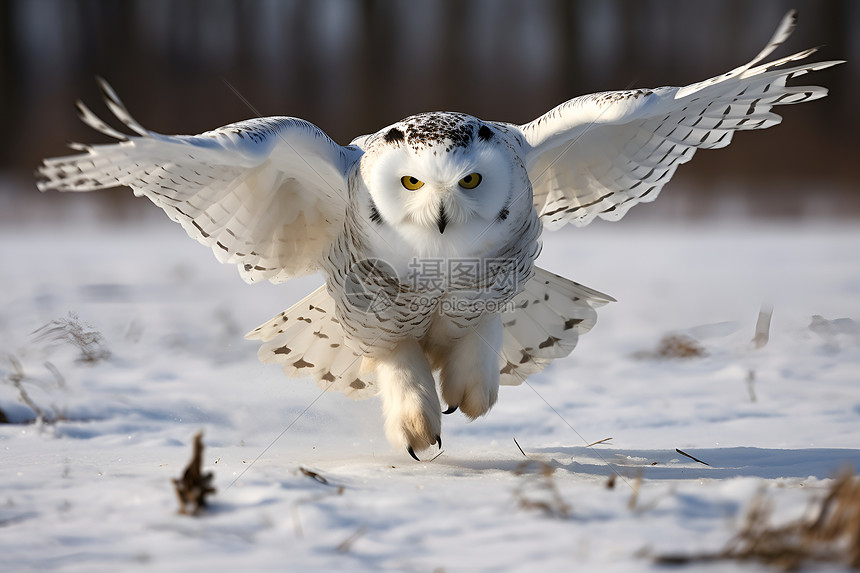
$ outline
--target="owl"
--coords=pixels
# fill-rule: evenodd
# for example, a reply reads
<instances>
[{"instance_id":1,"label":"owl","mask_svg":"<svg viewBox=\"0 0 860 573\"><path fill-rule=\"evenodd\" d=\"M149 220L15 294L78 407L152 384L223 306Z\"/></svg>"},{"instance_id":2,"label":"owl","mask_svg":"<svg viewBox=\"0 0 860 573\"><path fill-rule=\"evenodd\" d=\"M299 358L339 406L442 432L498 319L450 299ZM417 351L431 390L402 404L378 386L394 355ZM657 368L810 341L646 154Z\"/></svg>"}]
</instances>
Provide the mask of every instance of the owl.
<instances>
[{"instance_id":1,"label":"owl","mask_svg":"<svg viewBox=\"0 0 860 573\"><path fill-rule=\"evenodd\" d=\"M580 336L595 325L596 309L613 298L535 266L542 232L601 219L618 220L636 203L653 201L680 165L690 160L697 150L726 147L736 131L767 128L782 121L771 108L825 97L825 88L787 85L789 79L842 62L832 61L786 67L814 53L814 48L765 64L760 63L791 34L797 14L789 12L766 47L751 62L722 75L689 86L605 92L573 98L525 125L483 120L463 113L425 113L412 116L341 147L310 122L290 117L256 118L193 136L167 136L147 130L133 119L109 85L99 79L108 108L134 135L114 130L78 101L82 121L119 143L73 146L80 154L44 160L38 188L79 191L125 186L159 206L193 238L212 249L218 261L237 265L241 278L250 283L266 280L276 283L311 273L322 272L326 284L246 336L261 341L260 360L280 365L289 377L312 377L324 390L338 390L355 399L381 394L387 439L417 460L416 452L442 445L442 416L458 409L471 420L486 414L497 400L500 384L517 384L573 350Z\"/></svg>"}]
</instances>

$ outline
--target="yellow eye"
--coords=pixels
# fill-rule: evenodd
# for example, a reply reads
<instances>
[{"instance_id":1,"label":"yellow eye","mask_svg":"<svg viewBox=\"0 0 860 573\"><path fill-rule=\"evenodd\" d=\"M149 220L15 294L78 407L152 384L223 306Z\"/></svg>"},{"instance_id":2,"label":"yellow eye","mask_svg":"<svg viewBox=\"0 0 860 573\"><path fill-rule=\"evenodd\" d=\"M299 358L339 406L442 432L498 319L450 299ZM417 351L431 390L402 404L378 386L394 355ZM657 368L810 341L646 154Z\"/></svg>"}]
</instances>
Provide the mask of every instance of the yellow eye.
<instances>
[{"instance_id":1,"label":"yellow eye","mask_svg":"<svg viewBox=\"0 0 860 573\"><path fill-rule=\"evenodd\" d=\"M418 179L413 176L405 176L401 178L401 182L404 188L411 191L417 190L423 186L424 182Z\"/></svg>"},{"instance_id":2,"label":"yellow eye","mask_svg":"<svg viewBox=\"0 0 860 573\"><path fill-rule=\"evenodd\" d=\"M482 180L482 176L476 172L471 174L467 175L459 181L459 185L463 188L468 189L473 189L479 185Z\"/></svg>"}]
</instances>

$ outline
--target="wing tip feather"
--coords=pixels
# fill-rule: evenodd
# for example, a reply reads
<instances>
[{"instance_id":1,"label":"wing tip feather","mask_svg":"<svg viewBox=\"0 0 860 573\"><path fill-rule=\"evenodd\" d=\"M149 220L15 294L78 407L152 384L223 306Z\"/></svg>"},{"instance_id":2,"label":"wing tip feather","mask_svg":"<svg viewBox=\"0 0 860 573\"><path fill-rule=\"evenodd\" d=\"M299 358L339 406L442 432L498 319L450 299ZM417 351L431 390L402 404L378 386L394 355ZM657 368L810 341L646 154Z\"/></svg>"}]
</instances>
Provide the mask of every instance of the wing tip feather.
<instances>
[{"instance_id":1,"label":"wing tip feather","mask_svg":"<svg viewBox=\"0 0 860 573\"><path fill-rule=\"evenodd\" d=\"M110 84L102 77L96 75L96 80L107 105L113 114L127 127L139 135L144 136L149 136L149 131L136 121L127 109Z\"/></svg>"}]
</instances>

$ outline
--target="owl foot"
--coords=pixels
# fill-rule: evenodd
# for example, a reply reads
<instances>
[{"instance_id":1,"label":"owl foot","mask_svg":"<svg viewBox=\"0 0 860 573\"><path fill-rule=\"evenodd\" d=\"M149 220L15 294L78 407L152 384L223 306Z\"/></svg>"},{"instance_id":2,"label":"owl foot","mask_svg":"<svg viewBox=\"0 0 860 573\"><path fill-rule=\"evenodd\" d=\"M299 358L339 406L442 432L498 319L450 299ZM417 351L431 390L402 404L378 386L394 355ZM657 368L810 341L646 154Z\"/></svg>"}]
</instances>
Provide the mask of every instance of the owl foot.
<instances>
[{"instance_id":1,"label":"owl foot","mask_svg":"<svg viewBox=\"0 0 860 573\"><path fill-rule=\"evenodd\" d=\"M471 376L454 378L447 372L443 370L442 386L443 394L448 394L446 401L449 399L456 404L443 411L442 414L449 415L459 410L468 418L473 420L485 414L492 408L498 397L498 374L497 369L484 374L478 373Z\"/></svg>"},{"instance_id":2,"label":"owl foot","mask_svg":"<svg viewBox=\"0 0 860 573\"><path fill-rule=\"evenodd\" d=\"M441 359L440 384L442 399L445 403L453 406L443 413L448 414L458 409L470 420L480 417L489 411L497 400L499 383L499 358L503 334L501 315L491 315L469 329L448 351Z\"/></svg>"},{"instance_id":3,"label":"owl foot","mask_svg":"<svg viewBox=\"0 0 860 573\"><path fill-rule=\"evenodd\" d=\"M393 445L417 452L427 449L438 443L441 432L441 410L438 400L434 400L436 395L407 392L399 393L383 403L386 416L385 428L387 437Z\"/></svg>"},{"instance_id":4,"label":"owl foot","mask_svg":"<svg viewBox=\"0 0 860 573\"><path fill-rule=\"evenodd\" d=\"M417 456L412 446L408 446L407 451L412 458L416 461L421 461ZM440 450L442 449L442 443L441 438L438 434L436 437L436 443L437 443Z\"/></svg>"},{"instance_id":5,"label":"owl foot","mask_svg":"<svg viewBox=\"0 0 860 573\"><path fill-rule=\"evenodd\" d=\"M390 355L379 360L377 368L377 375L383 402L386 435L390 443L398 449L405 448L415 458L414 452L428 449L438 442L438 437L441 433L441 406L436 389L435 380L421 348L415 339L408 339L400 343Z\"/></svg>"}]
</instances>

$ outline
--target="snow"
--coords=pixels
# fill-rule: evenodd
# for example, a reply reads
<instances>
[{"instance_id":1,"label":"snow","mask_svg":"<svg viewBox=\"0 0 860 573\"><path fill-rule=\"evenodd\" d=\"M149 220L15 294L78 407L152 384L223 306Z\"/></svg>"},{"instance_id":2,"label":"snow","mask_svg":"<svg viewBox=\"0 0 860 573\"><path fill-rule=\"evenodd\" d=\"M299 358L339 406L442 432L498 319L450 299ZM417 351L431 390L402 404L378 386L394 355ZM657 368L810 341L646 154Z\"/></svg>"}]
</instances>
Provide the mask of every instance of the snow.
<instances>
[{"instance_id":1,"label":"snow","mask_svg":"<svg viewBox=\"0 0 860 573\"><path fill-rule=\"evenodd\" d=\"M860 468L860 257L860 228L846 223L671 224L664 222L600 224L547 234L540 265L618 298L600 310L598 324L571 355L519 387L503 387L497 407L486 417L469 424L458 413L443 419L443 453L428 449L419 464L384 441L379 400L353 402L338 394L322 394L311 381L285 379L278 368L257 362L256 344L241 337L321 284L319 276L279 285L247 285L171 223L127 222L0 227L0 409L15 423L0 425L0 546L4 571L237 571L326 570L475 571L652 570L651 554L717 551L738 531L753 497L764 490L782 522L800 517L843 467ZM217 492L208 511L197 517L180 515L170 479L182 476L196 431L204 432L204 470L214 472ZM80 362L75 346L32 333L72 312L101 336L111 358L91 364ZM671 360L644 357L669 333L691 336L708 352L705 357ZM768 345L755 351L750 343L762 304L775 307ZM711 571L764 570L761 565L716 561L693 569ZM20 399L16 378L34 405L51 420L35 422L35 411ZM612 490L606 484L615 471L619 476Z\"/></svg>"}]
</instances>

